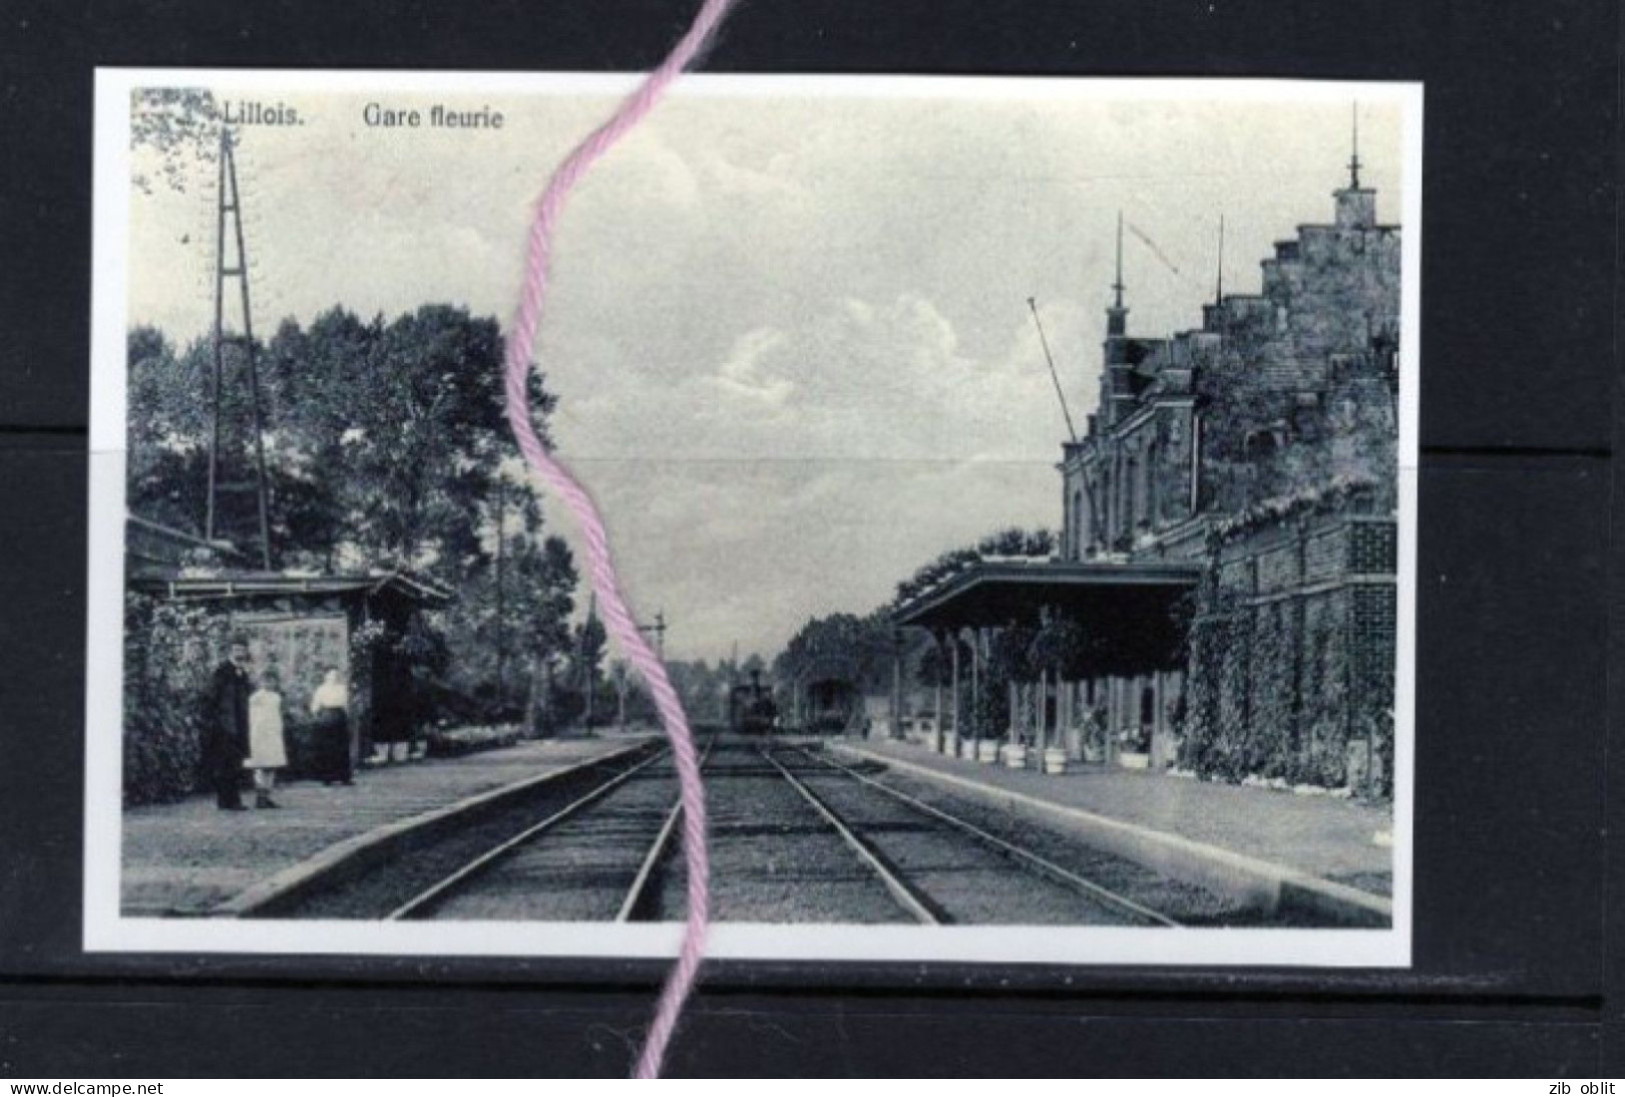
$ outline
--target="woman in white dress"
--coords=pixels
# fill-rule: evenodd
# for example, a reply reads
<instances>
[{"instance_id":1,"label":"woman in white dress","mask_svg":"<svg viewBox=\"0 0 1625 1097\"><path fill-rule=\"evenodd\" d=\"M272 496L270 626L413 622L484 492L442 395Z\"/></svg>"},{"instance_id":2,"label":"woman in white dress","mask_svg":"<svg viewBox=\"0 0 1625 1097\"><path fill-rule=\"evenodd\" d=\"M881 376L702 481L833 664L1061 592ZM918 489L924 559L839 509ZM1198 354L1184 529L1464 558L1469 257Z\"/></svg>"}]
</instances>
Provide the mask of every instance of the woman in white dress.
<instances>
[{"instance_id":1,"label":"woman in white dress","mask_svg":"<svg viewBox=\"0 0 1625 1097\"><path fill-rule=\"evenodd\" d=\"M287 765L282 700L278 674L273 670L264 673L259 687L249 698L249 755L242 764L253 774L257 808L276 808L280 806L270 797L276 781L276 771Z\"/></svg>"},{"instance_id":2,"label":"woman in white dress","mask_svg":"<svg viewBox=\"0 0 1625 1097\"><path fill-rule=\"evenodd\" d=\"M332 666L326 670L324 680L313 693L310 707L315 726L315 738L318 759L317 766L325 785L339 784L348 786L354 784L348 711L349 702L347 687L338 668Z\"/></svg>"}]
</instances>

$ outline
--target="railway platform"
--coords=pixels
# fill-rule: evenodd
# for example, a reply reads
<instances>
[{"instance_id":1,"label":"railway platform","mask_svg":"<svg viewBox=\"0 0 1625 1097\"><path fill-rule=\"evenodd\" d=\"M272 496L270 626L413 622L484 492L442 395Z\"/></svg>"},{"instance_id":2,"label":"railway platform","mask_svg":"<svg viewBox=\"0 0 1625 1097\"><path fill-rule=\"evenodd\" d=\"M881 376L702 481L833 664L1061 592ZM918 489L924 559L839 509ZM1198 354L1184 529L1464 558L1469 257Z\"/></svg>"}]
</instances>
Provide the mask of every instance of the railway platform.
<instances>
[{"instance_id":1,"label":"railway platform","mask_svg":"<svg viewBox=\"0 0 1625 1097\"><path fill-rule=\"evenodd\" d=\"M182 802L129 808L123 813L121 907L126 917L203 915L215 911L252 887L348 841L482 795L623 750L650 736L607 733L597 738L528 741L508 748L443 759L426 759L365 768L352 786L324 786L318 781L295 781L279 787L274 795L280 810L219 811L210 795L193 796Z\"/></svg>"},{"instance_id":2,"label":"railway platform","mask_svg":"<svg viewBox=\"0 0 1625 1097\"><path fill-rule=\"evenodd\" d=\"M1082 825L1110 829L1129 845L1175 847L1177 856L1210 863L1195 870L1225 875L1229 865L1275 867L1292 876L1385 899L1392 893L1393 849L1378 836L1391 836L1393 818L1388 808L1325 796L1300 796L1284 790L1210 783L1146 771L1099 765L1076 765L1060 776L943 756L906 740L849 739L837 741L843 754L884 763L898 771L952 783L958 790L992 800L1019 798L1036 813L1049 812L1051 820L1071 815Z\"/></svg>"}]
</instances>

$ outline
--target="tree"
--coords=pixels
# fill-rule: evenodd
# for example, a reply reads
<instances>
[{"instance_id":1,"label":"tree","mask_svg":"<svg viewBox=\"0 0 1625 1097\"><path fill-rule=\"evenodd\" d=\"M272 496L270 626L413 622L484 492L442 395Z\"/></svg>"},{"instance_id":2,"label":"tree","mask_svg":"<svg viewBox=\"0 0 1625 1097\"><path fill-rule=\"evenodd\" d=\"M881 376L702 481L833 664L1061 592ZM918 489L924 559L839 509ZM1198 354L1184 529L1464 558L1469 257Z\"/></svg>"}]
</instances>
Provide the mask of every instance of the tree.
<instances>
[{"instance_id":1,"label":"tree","mask_svg":"<svg viewBox=\"0 0 1625 1097\"><path fill-rule=\"evenodd\" d=\"M864 693L889 688L893 652L892 629L884 614L877 612L861 618L851 614L836 614L807 621L774 661L774 672L782 687L788 692L793 709L808 698L807 688L819 682L846 684L824 686L826 701L830 690L839 690L840 706L856 705Z\"/></svg>"},{"instance_id":2,"label":"tree","mask_svg":"<svg viewBox=\"0 0 1625 1097\"><path fill-rule=\"evenodd\" d=\"M578 687L581 691L585 707L585 724L590 729L594 718L594 700L601 676L607 641L606 630L594 611L575 629L575 642L576 674Z\"/></svg>"},{"instance_id":3,"label":"tree","mask_svg":"<svg viewBox=\"0 0 1625 1097\"><path fill-rule=\"evenodd\" d=\"M357 555L365 559L388 561L451 578L479 554L483 512L496 488L501 462L511 454L502 387L502 340L498 321L447 305L426 305L387 324L379 317L368 323L339 308L319 315L306 332L285 322L266 357L271 422L290 433L293 463L310 474L314 495L331 505ZM533 376L531 394L537 429L546 439L546 417L556 402Z\"/></svg>"},{"instance_id":4,"label":"tree","mask_svg":"<svg viewBox=\"0 0 1625 1097\"><path fill-rule=\"evenodd\" d=\"M135 328L128 335L128 506L133 514L200 537L204 534L212 424L212 354L210 341L199 338L181 354L156 328ZM332 485L344 472L336 456L314 452L299 419L285 412L267 421L267 477L272 538L282 564L332 566L332 555L344 523L334 504ZM240 423L250 418L247 386L226 384L220 396L222 418ZM224 482L247 479L254 474L240 448L228 447L220 456L219 478ZM275 410L279 402L275 392L261 386L267 409ZM230 525L216 530L216 537L230 537Z\"/></svg>"},{"instance_id":5,"label":"tree","mask_svg":"<svg viewBox=\"0 0 1625 1097\"><path fill-rule=\"evenodd\" d=\"M482 512L494 490L501 463L513 454L504 412L501 333L496 320L447 305L428 305L386 324L381 317L367 323L340 307L324 312L306 329L284 320L261 356L273 540L282 563L308 567L405 566L455 584L481 559ZM199 528L205 503L212 383L209 342L201 339L179 356L161 333L149 328L129 333L131 507L148 517L190 530ZM547 417L556 402L533 374L530 383L534 422L545 441ZM226 416L242 416L247 394L242 386L227 386L221 394Z\"/></svg>"},{"instance_id":6,"label":"tree","mask_svg":"<svg viewBox=\"0 0 1625 1097\"><path fill-rule=\"evenodd\" d=\"M720 721L726 716L723 695L730 684L730 679L722 664L714 669L703 660L688 661L672 660L666 663L668 677L687 714L694 721Z\"/></svg>"},{"instance_id":7,"label":"tree","mask_svg":"<svg viewBox=\"0 0 1625 1097\"><path fill-rule=\"evenodd\" d=\"M128 509L139 516L185 532L202 533L203 503L207 472L207 438L197 396L202 382L195 355L179 356L171 342L154 327L133 328L127 336L127 372Z\"/></svg>"},{"instance_id":8,"label":"tree","mask_svg":"<svg viewBox=\"0 0 1625 1097\"><path fill-rule=\"evenodd\" d=\"M221 122L218 106L211 92L202 88L156 88L138 88L132 95L131 126L130 135L133 149L150 151L151 156L138 161L132 182L140 192L151 193L154 172L172 189L183 192L197 180L192 176L198 166L212 164L217 159Z\"/></svg>"},{"instance_id":9,"label":"tree","mask_svg":"<svg viewBox=\"0 0 1625 1097\"><path fill-rule=\"evenodd\" d=\"M457 597L444 613L448 642L457 655L448 685L469 703L470 714L491 721L521 720L532 734L552 697L546 683L570 650L569 618L573 610L577 575L571 552L561 539L546 536L539 497L530 482L503 480L482 509L478 551L464 562L464 578L457 584Z\"/></svg>"},{"instance_id":10,"label":"tree","mask_svg":"<svg viewBox=\"0 0 1625 1097\"><path fill-rule=\"evenodd\" d=\"M526 719L527 730L534 733L541 704L552 702L552 679L560 660L564 657L571 640L568 618L574 609L574 594L579 578L570 548L557 536L548 536L538 545L532 538L516 542L513 564L515 584L511 595L521 650L528 657L530 669Z\"/></svg>"}]
</instances>

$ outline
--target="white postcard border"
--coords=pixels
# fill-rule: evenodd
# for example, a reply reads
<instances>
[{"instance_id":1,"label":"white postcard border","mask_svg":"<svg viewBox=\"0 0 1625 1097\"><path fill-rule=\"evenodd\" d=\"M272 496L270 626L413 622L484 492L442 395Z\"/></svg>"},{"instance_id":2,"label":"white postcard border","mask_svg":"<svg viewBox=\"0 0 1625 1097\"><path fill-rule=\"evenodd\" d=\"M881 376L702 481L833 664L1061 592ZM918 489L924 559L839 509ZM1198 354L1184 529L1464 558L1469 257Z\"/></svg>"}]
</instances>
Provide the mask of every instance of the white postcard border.
<instances>
[{"instance_id":1,"label":"white postcard border","mask_svg":"<svg viewBox=\"0 0 1625 1097\"><path fill-rule=\"evenodd\" d=\"M677 950L681 926L589 923L438 923L140 918L120 913L126 363L125 359L130 185L130 92L142 86L207 86L217 90L354 93L384 91L543 95L624 94L641 78L634 74L568 74L156 69L103 69L96 70L86 710L87 714L83 945L87 952L126 952L389 956L672 957ZM1016 99L1036 96L1241 102L1288 97L1298 101L1382 103L1399 107L1403 116L1401 354L1393 925L1385 929L1157 929L1070 927L889 927L721 924L713 927L707 953L718 959L1218 966L1405 967L1411 965L1413 841L1421 265L1423 88L1415 83L1232 79L976 78L695 74L676 85L674 95L725 97L793 92L798 97ZM538 189L553 165L537 164Z\"/></svg>"}]
</instances>

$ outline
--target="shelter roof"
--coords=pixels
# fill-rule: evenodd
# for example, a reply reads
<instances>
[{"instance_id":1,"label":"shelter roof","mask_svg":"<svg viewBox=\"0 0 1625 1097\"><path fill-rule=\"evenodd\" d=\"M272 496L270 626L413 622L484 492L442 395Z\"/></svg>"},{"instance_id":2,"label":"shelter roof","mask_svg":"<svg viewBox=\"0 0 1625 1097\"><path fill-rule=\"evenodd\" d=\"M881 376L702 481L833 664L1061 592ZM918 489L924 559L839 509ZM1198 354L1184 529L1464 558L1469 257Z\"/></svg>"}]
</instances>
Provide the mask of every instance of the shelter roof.
<instances>
[{"instance_id":1,"label":"shelter roof","mask_svg":"<svg viewBox=\"0 0 1625 1097\"><path fill-rule=\"evenodd\" d=\"M960 572L894 610L891 618L896 625L942 631L1039 625L1047 611L1064 614L1113 647L1124 664L1161 663L1180 644L1182 631L1176 622L1176 605L1183 594L1197 587L1202 571L1201 564L1182 562L1125 563L984 561Z\"/></svg>"},{"instance_id":2,"label":"shelter roof","mask_svg":"<svg viewBox=\"0 0 1625 1097\"><path fill-rule=\"evenodd\" d=\"M375 570L362 573L334 574L307 574L254 571L210 571L206 574L190 573L191 569L176 569L168 571L151 571L129 577L132 588L167 594L173 598L207 599L262 596L353 594L396 596L417 604L436 605L451 600L453 592L437 583L402 570Z\"/></svg>"}]
</instances>

